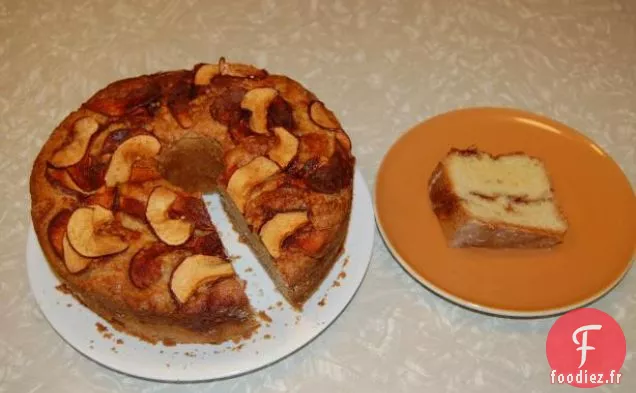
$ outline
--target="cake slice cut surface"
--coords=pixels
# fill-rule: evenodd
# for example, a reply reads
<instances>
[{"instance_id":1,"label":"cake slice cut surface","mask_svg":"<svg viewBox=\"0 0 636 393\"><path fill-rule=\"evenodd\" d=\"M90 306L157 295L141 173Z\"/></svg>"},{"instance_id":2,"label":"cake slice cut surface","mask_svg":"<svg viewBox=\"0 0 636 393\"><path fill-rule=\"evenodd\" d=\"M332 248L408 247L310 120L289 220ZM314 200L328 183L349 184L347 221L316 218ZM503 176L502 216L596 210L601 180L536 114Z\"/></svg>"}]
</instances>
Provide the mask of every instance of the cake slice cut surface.
<instances>
[{"instance_id":1,"label":"cake slice cut surface","mask_svg":"<svg viewBox=\"0 0 636 393\"><path fill-rule=\"evenodd\" d=\"M438 164L429 181L429 195L433 209L439 220L446 239L451 247L530 248L550 247L562 242L568 227L566 220L555 200L548 172L541 160L522 153L518 153L496 156L474 149L462 150L452 149L444 159Z\"/></svg>"}]
</instances>

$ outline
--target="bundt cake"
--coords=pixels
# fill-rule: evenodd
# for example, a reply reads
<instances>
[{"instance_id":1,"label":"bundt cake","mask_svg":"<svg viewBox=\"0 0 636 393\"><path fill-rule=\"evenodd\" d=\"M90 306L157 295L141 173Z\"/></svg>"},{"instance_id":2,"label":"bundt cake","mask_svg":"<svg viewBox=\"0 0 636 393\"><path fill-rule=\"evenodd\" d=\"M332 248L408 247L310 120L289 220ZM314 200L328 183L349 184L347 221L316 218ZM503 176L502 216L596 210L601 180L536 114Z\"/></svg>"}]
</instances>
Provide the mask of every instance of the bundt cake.
<instances>
[{"instance_id":1,"label":"bundt cake","mask_svg":"<svg viewBox=\"0 0 636 393\"><path fill-rule=\"evenodd\" d=\"M218 192L235 227L245 239L289 303L299 310L321 283L342 251L351 211L354 164L351 142L336 117L321 101L295 81L249 65L228 63L222 57L217 64L197 64L193 69L152 74L117 81L100 90L61 122L45 143L35 161L30 180L33 225L44 254L60 281L87 307L108 320L116 328L152 342L216 343L248 335L258 324L244 290L246 283L237 276L202 199L203 193Z\"/></svg>"}]
</instances>

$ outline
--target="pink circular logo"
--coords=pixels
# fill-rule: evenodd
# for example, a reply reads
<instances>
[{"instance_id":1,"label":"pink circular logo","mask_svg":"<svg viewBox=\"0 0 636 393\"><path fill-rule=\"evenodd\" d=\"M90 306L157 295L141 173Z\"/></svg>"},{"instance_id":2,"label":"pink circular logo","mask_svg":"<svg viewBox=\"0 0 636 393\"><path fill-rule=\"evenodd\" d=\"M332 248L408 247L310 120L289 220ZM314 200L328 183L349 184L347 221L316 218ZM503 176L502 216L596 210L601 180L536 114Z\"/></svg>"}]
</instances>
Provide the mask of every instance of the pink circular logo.
<instances>
[{"instance_id":1,"label":"pink circular logo","mask_svg":"<svg viewBox=\"0 0 636 393\"><path fill-rule=\"evenodd\" d=\"M619 324L609 315L599 310L592 308L581 308L567 313L559 318L549 331L546 343L546 354L551 369L550 380L551 384L568 384L572 386L586 388L595 387L607 384L620 384L621 375L620 371L626 356L626 342L624 334Z\"/></svg>"}]
</instances>

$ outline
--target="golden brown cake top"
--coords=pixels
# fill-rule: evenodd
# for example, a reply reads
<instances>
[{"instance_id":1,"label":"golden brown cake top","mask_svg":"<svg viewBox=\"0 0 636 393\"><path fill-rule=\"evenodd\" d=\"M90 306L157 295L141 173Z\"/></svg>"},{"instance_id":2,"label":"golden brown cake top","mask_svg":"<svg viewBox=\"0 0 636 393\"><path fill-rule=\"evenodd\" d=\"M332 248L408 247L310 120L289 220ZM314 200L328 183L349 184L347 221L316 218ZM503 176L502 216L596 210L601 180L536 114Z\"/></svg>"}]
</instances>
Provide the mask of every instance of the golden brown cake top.
<instances>
[{"instance_id":1,"label":"golden brown cake top","mask_svg":"<svg viewBox=\"0 0 636 393\"><path fill-rule=\"evenodd\" d=\"M99 91L57 127L38 156L31 177L32 215L40 243L57 273L77 287L100 293L119 307L156 312L196 312L217 301L205 294L235 276L199 193L221 185L240 212L291 281L307 273L294 267L316 264L336 246L335 241L347 221L351 204L354 159L351 153L351 142L334 115L315 96L294 81L247 65L225 63L223 59L217 64L198 64L194 69L148 75L118 81ZM240 295L229 295L220 298L237 300Z\"/></svg>"}]
</instances>

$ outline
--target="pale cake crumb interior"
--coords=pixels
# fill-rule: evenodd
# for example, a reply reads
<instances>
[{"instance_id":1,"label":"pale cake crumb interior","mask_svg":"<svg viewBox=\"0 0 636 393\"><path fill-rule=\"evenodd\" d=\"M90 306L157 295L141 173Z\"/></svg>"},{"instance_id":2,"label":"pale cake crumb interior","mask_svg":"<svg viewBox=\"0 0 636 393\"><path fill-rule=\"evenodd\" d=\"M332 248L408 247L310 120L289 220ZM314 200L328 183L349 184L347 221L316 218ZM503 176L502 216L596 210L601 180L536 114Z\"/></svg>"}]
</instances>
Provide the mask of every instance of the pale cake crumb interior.
<instances>
[{"instance_id":1,"label":"pale cake crumb interior","mask_svg":"<svg viewBox=\"0 0 636 393\"><path fill-rule=\"evenodd\" d=\"M452 184L453 190L462 202L464 208L473 216L484 221L497 221L517 225L561 232L567 230L567 225L561 216L554 200L549 178L543 163L538 159L522 155L511 155L494 158L486 154L477 154L471 155L453 154L446 160L446 169ZM519 202L518 197L524 200Z\"/></svg>"}]
</instances>

